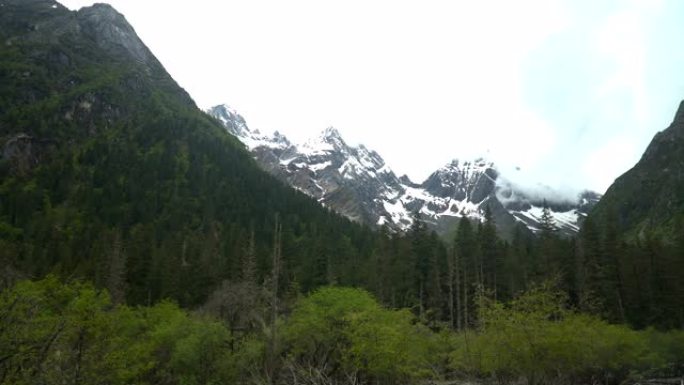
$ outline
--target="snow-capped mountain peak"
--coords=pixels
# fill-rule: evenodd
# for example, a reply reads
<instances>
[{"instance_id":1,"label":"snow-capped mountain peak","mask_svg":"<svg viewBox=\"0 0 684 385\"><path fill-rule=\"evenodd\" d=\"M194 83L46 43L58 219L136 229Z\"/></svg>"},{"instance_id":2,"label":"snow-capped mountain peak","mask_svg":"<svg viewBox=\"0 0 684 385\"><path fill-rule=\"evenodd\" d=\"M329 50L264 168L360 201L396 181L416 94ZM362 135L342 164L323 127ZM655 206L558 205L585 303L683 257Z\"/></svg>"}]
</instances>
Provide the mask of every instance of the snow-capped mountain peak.
<instances>
[{"instance_id":1,"label":"snow-capped mountain peak","mask_svg":"<svg viewBox=\"0 0 684 385\"><path fill-rule=\"evenodd\" d=\"M341 134L339 132L335 127L330 126L324 130L323 131L320 136L323 138L333 140L342 140Z\"/></svg>"},{"instance_id":2,"label":"snow-capped mountain peak","mask_svg":"<svg viewBox=\"0 0 684 385\"><path fill-rule=\"evenodd\" d=\"M350 149L340 135L338 130L333 127L328 127L318 135L304 142L300 147L302 152L310 156L323 155L327 153L336 151L341 152L348 153Z\"/></svg>"},{"instance_id":3,"label":"snow-capped mountain peak","mask_svg":"<svg viewBox=\"0 0 684 385\"><path fill-rule=\"evenodd\" d=\"M230 133L238 137L250 136L250 131L244 119L236 110L225 104L222 104L211 108L208 113L218 119Z\"/></svg>"},{"instance_id":4,"label":"snow-capped mountain peak","mask_svg":"<svg viewBox=\"0 0 684 385\"><path fill-rule=\"evenodd\" d=\"M210 108L207 113L217 119L226 129L230 133L239 139L248 149L252 151L260 147L278 148L283 149L290 147L292 145L285 136L276 131L271 135L263 135L258 129L250 130L245 120L236 110L225 104Z\"/></svg>"},{"instance_id":5,"label":"snow-capped mountain peak","mask_svg":"<svg viewBox=\"0 0 684 385\"><path fill-rule=\"evenodd\" d=\"M483 221L485 209L490 210L501 233L505 235L515 226L521 224L534 232L538 230L543 204L501 178L494 163L482 157L471 160L452 160L434 172L421 184L414 183L405 175L399 179L378 153L363 146L351 146L346 143L338 129L330 126L314 137L300 144L292 144L283 134L264 135L248 128L244 119L235 111L224 105L212 108L207 112L222 123L229 133L233 134L245 144L263 168L292 186L351 219L371 225L385 225L397 231L407 230L413 222L416 214L439 232L448 233L461 216ZM586 213L598 199L598 194L586 194L580 204L556 203L549 207L559 229L567 234L575 234Z\"/></svg>"}]
</instances>

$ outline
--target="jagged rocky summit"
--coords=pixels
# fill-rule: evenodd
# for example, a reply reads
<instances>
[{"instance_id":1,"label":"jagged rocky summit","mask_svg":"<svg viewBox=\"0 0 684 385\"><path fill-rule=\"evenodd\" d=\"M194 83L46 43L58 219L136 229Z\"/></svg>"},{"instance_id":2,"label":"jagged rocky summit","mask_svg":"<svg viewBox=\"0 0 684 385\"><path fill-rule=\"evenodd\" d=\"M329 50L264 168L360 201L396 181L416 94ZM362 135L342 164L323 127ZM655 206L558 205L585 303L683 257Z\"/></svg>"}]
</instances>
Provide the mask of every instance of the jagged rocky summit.
<instances>
[{"instance_id":1,"label":"jagged rocky summit","mask_svg":"<svg viewBox=\"0 0 684 385\"><path fill-rule=\"evenodd\" d=\"M406 175L398 177L377 152L370 150L363 145L349 146L336 128L329 128L302 144L294 144L278 132L268 135L249 129L244 118L228 106L220 105L207 110L209 114L219 120L229 132L242 141L263 169L334 210L354 220L371 225L386 226L395 231L402 231L411 227L416 213L434 229L447 235L462 216L481 221L488 207L502 235L509 234L518 223L533 232L539 231L544 201L543 197L531 197L501 176L493 163L482 158L469 161L454 160L434 172L422 184L414 183ZM584 218L601 196L588 190L572 202L546 201L560 233L570 235L577 233Z\"/></svg>"}]
</instances>

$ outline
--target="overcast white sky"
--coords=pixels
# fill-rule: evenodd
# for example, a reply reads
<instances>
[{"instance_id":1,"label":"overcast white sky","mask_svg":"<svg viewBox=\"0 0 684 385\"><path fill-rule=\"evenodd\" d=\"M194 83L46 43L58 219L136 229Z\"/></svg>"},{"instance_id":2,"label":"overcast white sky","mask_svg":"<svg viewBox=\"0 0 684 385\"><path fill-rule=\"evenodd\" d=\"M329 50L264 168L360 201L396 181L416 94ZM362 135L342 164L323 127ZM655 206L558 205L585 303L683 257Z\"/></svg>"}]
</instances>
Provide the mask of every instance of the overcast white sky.
<instances>
[{"instance_id":1,"label":"overcast white sky","mask_svg":"<svg viewBox=\"0 0 684 385\"><path fill-rule=\"evenodd\" d=\"M684 94L684 1L579 0L379 1L360 0L328 1L111 0L180 85L184 87L202 108L226 102L244 115L250 127L266 131L278 130L295 141L302 141L329 126L336 126L348 142L377 150L398 174L406 173L417 182L453 158L466 159L483 155L496 162L506 177L524 184L539 182L573 192L586 187L603 193L613 180L636 163L654 134L669 125ZM94 3L88 0L62 0L63 4L73 9Z\"/></svg>"}]
</instances>

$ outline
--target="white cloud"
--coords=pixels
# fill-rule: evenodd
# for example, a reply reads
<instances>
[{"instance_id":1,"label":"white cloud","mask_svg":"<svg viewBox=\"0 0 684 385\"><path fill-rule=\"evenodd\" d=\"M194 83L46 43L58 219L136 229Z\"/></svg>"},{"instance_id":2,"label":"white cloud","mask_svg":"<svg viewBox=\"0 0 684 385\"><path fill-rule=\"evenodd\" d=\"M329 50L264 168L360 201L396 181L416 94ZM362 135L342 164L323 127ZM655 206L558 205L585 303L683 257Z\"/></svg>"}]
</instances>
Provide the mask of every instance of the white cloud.
<instances>
[{"instance_id":1,"label":"white cloud","mask_svg":"<svg viewBox=\"0 0 684 385\"><path fill-rule=\"evenodd\" d=\"M623 136L616 136L595 150L587 154L586 158L582 165L582 172L590 178L590 183L598 187L603 192L616 178L634 165L634 154L639 153L644 150L641 145L630 138ZM626 169L624 165L628 165Z\"/></svg>"}]
</instances>

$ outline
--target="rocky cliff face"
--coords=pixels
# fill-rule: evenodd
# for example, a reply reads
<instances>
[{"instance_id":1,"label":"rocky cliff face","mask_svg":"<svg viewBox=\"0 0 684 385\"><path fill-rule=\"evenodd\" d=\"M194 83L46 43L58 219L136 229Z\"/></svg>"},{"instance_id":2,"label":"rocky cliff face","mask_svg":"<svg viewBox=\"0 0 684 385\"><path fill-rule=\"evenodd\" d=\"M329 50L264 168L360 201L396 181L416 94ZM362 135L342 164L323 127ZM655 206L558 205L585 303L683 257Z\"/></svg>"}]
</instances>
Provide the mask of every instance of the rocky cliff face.
<instances>
[{"instance_id":1,"label":"rocky cliff face","mask_svg":"<svg viewBox=\"0 0 684 385\"><path fill-rule=\"evenodd\" d=\"M229 132L239 138L251 152L262 168L329 207L354 220L371 225L386 226L396 231L408 230L417 214L440 233L448 234L462 216L482 221L486 208L491 211L501 234L509 234L517 223L534 232L538 231L544 202L543 198L531 197L500 176L494 164L484 159L468 161L453 160L432 174L422 184L415 183L406 176L398 177L377 153L361 145L357 147L349 146L336 128L328 128L319 135L300 145L294 144L280 134L267 135L249 129L243 117L225 105L211 108L208 113L220 121ZM597 194L586 192L575 202L549 202L548 205L560 231L568 235L576 234L585 215L600 198Z\"/></svg>"},{"instance_id":2,"label":"rocky cliff face","mask_svg":"<svg viewBox=\"0 0 684 385\"><path fill-rule=\"evenodd\" d=\"M68 43L86 38L81 43L88 42L96 45L122 62L132 59L137 62L152 67L160 68L162 66L139 38L134 30L124 17L108 4L96 4L90 7L85 7L76 12L71 12L56 1L34 0L0 0L0 7L7 11L3 13L7 16L12 15L16 17L13 21L2 20L3 24L11 26L10 35L5 41L5 45L9 46L18 41L48 43L53 44ZM67 65L72 63L69 57L65 52L56 52L55 58Z\"/></svg>"},{"instance_id":3,"label":"rocky cliff face","mask_svg":"<svg viewBox=\"0 0 684 385\"><path fill-rule=\"evenodd\" d=\"M7 163L13 175L27 175L37 166L50 158L58 147L66 142L91 137L136 114L138 106L125 101L139 97L151 100L162 94L178 102L185 108L196 109L196 105L187 93L179 87L140 39L124 17L108 4L97 4L73 12L52 0L0 0L0 41L5 59L0 92L0 158Z\"/></svg>"},{"instance_id":4,"label":"rocky cliff face","mask_svg":"<svg viewBox=\"0 0 684 385\"><path fill-rule=\"evenodd\" d=\"M80 27L83 32L92 37L95 42L102 48L107 51L130 56L133 60L146 65L158 65L157 60L138 37L131 25L127 23L124 17L108 4L96 4L91 7L87 7L80 10L76 15Z\"/></svg>"},{"instance_id":5,"label":"rocky cliff face","mask_svg":"<svg viewBox=\"0 0 684 385\"><path fill-rule=\"evenodd\" d=\"M220 121L228 131L240 139L252 153L261 166L275 176L316 199L325 206L330 207L354 220L365 223L378 223L380 213L384 212L383 202L388 199L396 198L403 190L402 184L377 153L362 146L354 147L347 144L336 129L328 128L315 137L300 145L294 145L285 137L277 132L272 135L264 135L256 130L252 131L247 127L244 118L226 106L216 106L208 112Z\"/></svg>"}]
</instances>

